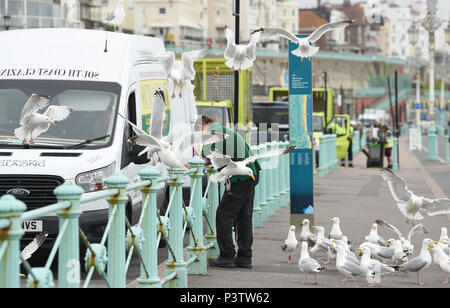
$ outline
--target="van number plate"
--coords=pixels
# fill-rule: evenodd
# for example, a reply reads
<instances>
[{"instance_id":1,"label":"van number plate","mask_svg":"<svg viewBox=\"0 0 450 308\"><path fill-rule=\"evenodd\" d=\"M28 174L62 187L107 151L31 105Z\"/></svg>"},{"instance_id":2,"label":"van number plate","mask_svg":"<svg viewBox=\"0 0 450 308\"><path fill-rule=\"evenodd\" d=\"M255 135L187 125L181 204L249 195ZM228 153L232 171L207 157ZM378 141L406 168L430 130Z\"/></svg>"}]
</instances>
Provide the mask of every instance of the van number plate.
<instances>
[{"instance_id":1,"label":"van number plate","mask_svg":"<svg viewBox=\"0 0 450 308\"><path fill-rule=\"evenodd\" d=\"M42 232L43 230L43 221L25 221L23 222L22 223L22 229L27 232Z\"/></svg>"}]
</instances>

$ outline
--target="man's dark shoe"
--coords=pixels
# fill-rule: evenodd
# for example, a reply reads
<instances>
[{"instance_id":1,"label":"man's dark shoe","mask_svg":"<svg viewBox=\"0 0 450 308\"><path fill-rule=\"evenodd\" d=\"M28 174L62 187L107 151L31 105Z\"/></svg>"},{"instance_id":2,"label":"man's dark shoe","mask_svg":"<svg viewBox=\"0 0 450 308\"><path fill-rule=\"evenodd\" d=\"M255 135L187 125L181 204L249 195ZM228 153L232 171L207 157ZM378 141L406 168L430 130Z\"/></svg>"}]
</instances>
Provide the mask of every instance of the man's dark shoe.
<instances>
[{"instance_id":1,"label":"man's dark shoe","mask_svg":"<svg viewBox=\"0 0 450 308\"><path fill-rule=\"evenodd\" d=\"M221 258L220 257L218 258L209 260L209 266L213 267L230 268L235 268L236 266L234 260L230 260Z\"/></svg>"},{"instance_id":2,"label":"man's dark shoe","mask_svg":"<svg viewBox=\"0 0 450 308\"><path fill-rule=\"evenodd\" d=\"M252 269L252 264L250 263L244 263L236 262L236 267L241 268Z\"/></svg>"}]
</instances>

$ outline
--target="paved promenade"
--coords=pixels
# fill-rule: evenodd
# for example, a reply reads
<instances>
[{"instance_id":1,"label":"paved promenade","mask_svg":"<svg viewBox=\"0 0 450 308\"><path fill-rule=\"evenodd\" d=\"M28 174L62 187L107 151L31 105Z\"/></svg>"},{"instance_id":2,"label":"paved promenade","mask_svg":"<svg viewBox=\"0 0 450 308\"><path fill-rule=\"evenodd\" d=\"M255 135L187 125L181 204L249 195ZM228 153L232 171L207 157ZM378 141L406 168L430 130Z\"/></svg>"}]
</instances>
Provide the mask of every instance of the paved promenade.
<instances>
[{"instance_id":1,"label":"paved promenade","mask_svg":"<svg viewBox=\"0 0 450 308\"><path fill-rule=\"evenodd\" d=\"M328 235L331 227L329 219L335 216L340 217L342 230L353 243L354 248L364 241L364 236L369 234L371 225L377 219L384 219L395 225L406 235L411 226L405 224L405 220L397 208L391 196L387 185L378 174L378 170L365 168L366 160L364 154L358 154L354 161L356 168L339 168L333 173L325 178L315 178L315 224L324 226ZM221 288L249 288L322 287L339 288L344 287L340 282L341 276L332 263L328 266L329 270L318 275L319 286L312 285L313 277L308 278L309 283L305 286L303 282L304 276L298 269L297 264L300 254L300 249L295 250L292 264L287 264L287 256L281 252L280 245L286 238L289 226L289 207L284 207L261 228L255 228L253 269L218 269L209 267L207 276L189 276L189 287L198 288L216 287ZM428 162L422 158L424 153L413 153L409 152L406 138L400 138L401 169L398 173L408 182L409 188L417 194L433 198L449 196L448 191L450 180L450 166L437 162ZM417 286L415 273L403 274L396 276L391 275L383 278L380 287L399 287L403 288L420 287L449 287L440 283L443 276L439 268L433 264L421 275L425 286ZM423 221L430 233L425 236L437 240L439 236L440 226L450 227L449 219L445 216L427 217ZM415 246L414 256L418 255L424 235L419 234L412 239ZM395 235L379 227L380 235L387 239ZM365 278L358 278L358 287L367 287ZM351 288L353 283L348 283L345 287ZM296 230L297 238L301 230Z\"/></svg>"}]
</instances>

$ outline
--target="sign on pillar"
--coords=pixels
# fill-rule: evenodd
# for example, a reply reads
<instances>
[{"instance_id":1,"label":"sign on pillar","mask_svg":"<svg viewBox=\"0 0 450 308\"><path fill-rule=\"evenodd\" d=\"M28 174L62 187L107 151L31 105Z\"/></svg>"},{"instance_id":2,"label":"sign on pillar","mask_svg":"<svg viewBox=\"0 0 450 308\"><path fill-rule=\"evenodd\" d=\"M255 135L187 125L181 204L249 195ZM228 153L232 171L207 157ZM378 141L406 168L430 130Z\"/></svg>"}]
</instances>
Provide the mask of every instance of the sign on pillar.
<instances>
[{"instance_id":1,"label":"sign on pillar","mask_svg":"<svg viewBox=\"0 0 450 308\"><path fill-rule=\"evenodd\" d=\"M303 60L290 52L297 49L299 45L290 42L289 47L289 116L290 138L290 144L296 146L296 150L290 153L290 193L291 201L290 210L291 214L290 219L290 223L300 229L303 219L307 218L313 223L314 204L313 199L313 146L312 123L312 60L305 58ZM306 37L306 35L301 35L297 37Z\"/></svg>"}]
</instances>

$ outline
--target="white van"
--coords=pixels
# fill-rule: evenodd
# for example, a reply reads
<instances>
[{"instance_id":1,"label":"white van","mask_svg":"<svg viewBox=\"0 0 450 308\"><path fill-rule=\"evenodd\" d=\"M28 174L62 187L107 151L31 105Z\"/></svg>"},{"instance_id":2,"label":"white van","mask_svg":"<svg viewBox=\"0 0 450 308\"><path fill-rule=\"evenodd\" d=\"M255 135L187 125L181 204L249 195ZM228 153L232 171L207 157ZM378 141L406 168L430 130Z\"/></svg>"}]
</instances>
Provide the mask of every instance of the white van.
<instances>
[{"instance_id":1,"label":"white van","mask_svg":"<svg viewBox=\"0 0 450 308\"><path fill-rule=\"evenodd\" d=\"M137 52L143 50L159 52L165 50L162 39L94 30L68 29L30 29L0 32L0 133L0 195L7 193L12 194L27 204L28 210L57 202L53 192L54 188L66 181L73 181L88 193L105 189L104 179L118 171L134 181L139 181L138 171L149 163L146 155L136 155L143 149L126 141L133 133L128 124L116 114L115 109L143 129L148 131L154 92L160 88L166 91L166 117L163 134L170 139L176 128L186 133L191 131L197 117L194 95L172 99L165 89L167 82L165 73L161 64L142 59ZM19 116L24 105L31 93L52 96L51 105L63 105L73 107L74 111L67 119L60 122L34 140L34 145L24 144L14 136L14 129L19 127ZM107 218L107 202L103 200L81 205L83 212L79 224L90 240L95 242L102 237ZM37 221L24 223L23 226L27 232L24 238L34 237L34 232L47 231L51 240L58 234L58 218L53 215ZM141 210L141 192L137 190L130 193L126 213L132 224L138 221ZM164 203L165 189L161 189L159 196L159 207ZM166 169L161 163L157 167L164 173ZM184 186L188 187L190 181L186 180Z\"/></svg>"}]
</instances>

